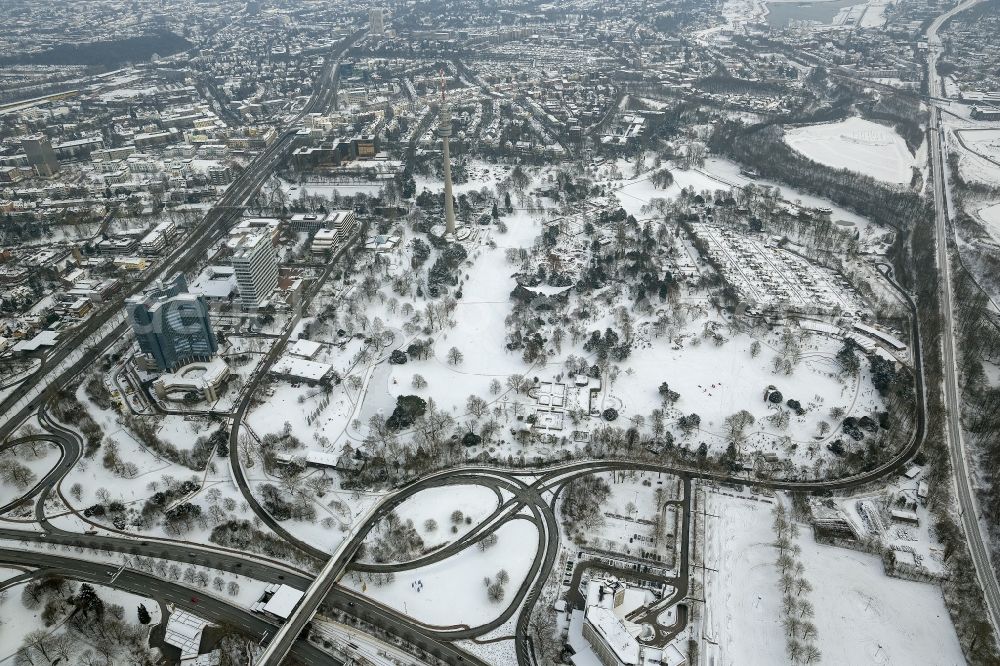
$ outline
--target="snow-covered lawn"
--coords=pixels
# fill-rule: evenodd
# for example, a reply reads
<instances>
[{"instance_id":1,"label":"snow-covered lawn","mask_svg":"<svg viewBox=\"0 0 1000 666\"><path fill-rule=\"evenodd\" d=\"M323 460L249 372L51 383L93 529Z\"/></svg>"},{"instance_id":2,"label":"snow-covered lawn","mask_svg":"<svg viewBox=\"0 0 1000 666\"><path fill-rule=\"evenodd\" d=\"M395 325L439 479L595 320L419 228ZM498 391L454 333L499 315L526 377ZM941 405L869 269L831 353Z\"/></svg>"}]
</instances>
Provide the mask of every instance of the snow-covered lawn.
<instances>
[{"instance_id":1,"label":"snow-covered lawn","mask_svg":"<svg viewBox=\"0 0 1000 666\"><path fill-rule=\"evenodd\" d=\"M462 412L465 397L471 394L488 397L488 388L494 377L504 382L508 375L526 372L528 368L518 352L509 352L505 347L506 328L504 320L511 310L510 293L517 284L511 276L515 269L505 261L502 248L491 250L483 248L479 257L475 259L476 269L469 271L469 279L463 287L463 297L458 303L454 316L457 325L436 335L433 357L426 360L412 360L405 365L391 367L386 388L391 395L414 393L435 397L442 406L450 408L455 404L445 397L453 396ZM414 374L421 374L429 385L421 391L412 391L411 382ZM450 366L446 357L453 346L465 357L460 364ZM373 385L371 390L374 394L380 388Z\"/></svg>"},{"instance_id":2,"label":"snow-covered lawn","mask_svg":"<svg viewBox=\"0 0 1000 666\"><path fill-rule=\"evenodd\" d=\"M490 400L489 385L494 378L502 383L512 374L526 374L531 367L522 360L520 352L509 352L505 346L507 332L505 319L512 309L510 294L516 285L512 275L518 269L506 261L504 254L506 248L529 247L540 230L538 222L523 211L517 211L505 220L509 230L504 235L492 230L491 237L498 247L481 246L469 251L474 268L463 265L463 271L468 274L454 314L455 326L436 333L433 356L425 360L411 360L406 365L389 366L384 374L376 374L366 400L366 415L370 400L391 409L396 396L410 393L435 398L442 407L455 408L458 415L464 414L464 400L471 393ZM450 365L447 360L448 351L454 346L464 357L460 364ZM414 390L411 384L414 373L422 375L428 384L424 389Z\"/></svg>"},{"instance_id":3,"label":"snow-covered lawn","mask_svg":"<svg viewBox=\"0 0 1000 666\"><path fill-rule=\"evenodd\" d=\"M325 436L334 442L347 426L354 408L343 384L335 386L329 394L329 403L320 410L320 405L327 396L322 389L301 384L294 386L285 380L276 380L267 394L259 394L262 404L254 407L248 414L245 421L258 437L282 432L285 423L289 424L292 434L311 448L322 448L315 445L318 437ZM315 420L310 424L307 419L316 413Z\"/></svg>"},{"instance_id":4,"label":"snow-covered lawn","mask_svg":"<svg viewBox=\"0 0 1000 666\"><path fill-rule=\"evenodd\" d=\"M966 131L962 132L962 139L970 148L980 154L995 160L1000 160L1000 129L993 130L973 131Z\"/></svg>"},{"instance_id":5,"label":"snow-covered lawn","mask_svg":"<svg viewBox=\"0 0 1000 666\"><path fill-rule=\"evenodd\" d=\"M0 613L4 619L0 627L0 664L14 664L14 656L21 645L24 638L29 632L45 627L40 616L43 608L32 610L27 609L20 600L26 583L21 583L5 590L4 594L0 599Z\"/></svg>"},{"instance_id":6,"label":"snow-covered lawn","mask_svg":"<svg viewBox=\"0 0 1000 666\"><path fill-rule=\"evenodd\" d=\"M25 636L32 631L43 629L52 633L62 633L68 630L62 623L47 628L41 617L44 607L40 606L34 610L26 608L21 600L26 582L6 589L0 601L0 614L3 620L0 624L0 664L6 665L15 663L14 656L21 646ZM150 627L154 626L160 622L160 608L156 601L106 586L91 584L101 599L107 604L121 605L124 610L123 621L132 624L138 624L137 611L139 604L144 604L151 617ZM77 649L81 652L89 646L82 640L77 643Z\"/></svg>"},{"instance_id":7,"label":"snow-covered lawn","mask_svg":"<svg viewBox=\"0 0 1000 666\"><path fill-rule=\"evenodd\" d=\"M172 444L180 450L188 450L192 449L196 440L202 437L209 437L219 428L219 424L210 422L204 417L173 415L161 415L158 420L159 426L157 434L163 440Z\"/></svg>"},{"instance_id":8,"label":"snow-covered lawn","mask_svg":"<svg viewBox=\"0 0 1000 666\"><path fill-rule=\"evenodd\" d=\"M511 520L497 531L498 543L485 552L473 546L452 557L431 565L396 574L392 583L378 586L353 576L343 579L346 585L423 623L440 626L468 625L479 626L489 622L505 609L528 573L537 549L537 530L533 524L524 520ZM509 575L505 598L499 603L493 603L489 600L483 580L487 577L492 579L500 569L505 569Z\"/></svg>"},{"instance_id":9,"label":"snow-covered lawn","mask_svg":"<svg viewBox=\"0 0 1000 666\"><path fill-rule=\"evenodd\" d=\"M917 165L903 138L891 128L857 117L853 117L836 123L828 123L788 129L785 134L785 141L793 148L807 157L827 166L848 169L889 183L909 184L912 177L911 167Z\"/></svg>"},{"instance_id":10,"label":"snow-covered lawn","mask_svg":"<svg viewBox=\"0 0 1000 666\"><path fill-rule=\"evenodd\" d=\"M974 136L970 133L965 133L962 138L966 140L967 149L958 142L953 134L946 134L947 148L951 151L957 152L959 159L959 171L962 178L967 182L980 183L992 186L1000 185L1000 166L990 161L983 156L988 153L983 143L977 143L970 141Z\"/></svg>"},{"instance_id":11,"label":"snow-covered lawn","mask_svg":"<svg viewBox=\"0 0 1000 666\"><path fill-rule=\"evenodd\" d=\"M297 201L304 191L307 196L322 196L330 198L337 196L353 196L359 194L365 194L369 196L377 196L382 187L380 183L335 184L315 183L294 184L283 182L282 188L290 200Z\"/></svg>"},{"instance_id":12,"label":"snow-covered lawn","mask_svg":"<svg viewBox=\"0 0 1000 666\"><path fill-rule=\"evenodd\" d=\"M769 666L788 662L785 652L785 635L781 623L781 601L779 573L775 565L777 553L772 544L774 536L770 503L749 501L707 492L707 519L706 567L706 605L704 623L706 662L722 666L732 664Z\"/></svg>"},{"instance_id":13,"label":"snow-covered lawn","mask_svg":"<svg viewBox=\"0 0 1000 666\"><path fill-rule=\"evenodd\" d=\"M823 664L899 664L935 666L956 666L966 663L939 588L935 585L895 579L884 575L881 561L873 555L816 543L810 530L805 529L799 541L806 578L815 586L810 596L816 611L814 622L818 629L818 645L823 653Z\"/></svg>"},{"instance_id":14,"label":"snow-covered lawn","mask_svg":"<svg viewBox=\"0 0 1000 666\"><path fill-rule=\"evenodd\" d=\"M459 538L491 514L498 506L496 493L484 486L470 485L454 485L430 488L423 490L409 498L396 508L395 512L402 521L412 520L427 549L437 548ZM454 532L451 516L454 511L459 511L472 522L455 525ZM427 530L424 523L428 520L434 520L438 526L433 530Z\"/></svg>"},{"instance_id":15,"label":"snow-covered lawn","mask_svg":"<svg viewBox=\"0 0 1000 666\"><path fill-rule=\"evenodd\" d=\"M654 527L649 523L657 518L657 489L663 489L664 497L672 499L677 497L677 478L651 472L618 473L598 474L609 484L611 493L601 507L604 518L604 524L585 535L589 544L597 548L641 556L646 556L656 550L653 545ZM669 511L664 533L668 535L674 534L673 513Z\"/></svg>"}]
</instances>

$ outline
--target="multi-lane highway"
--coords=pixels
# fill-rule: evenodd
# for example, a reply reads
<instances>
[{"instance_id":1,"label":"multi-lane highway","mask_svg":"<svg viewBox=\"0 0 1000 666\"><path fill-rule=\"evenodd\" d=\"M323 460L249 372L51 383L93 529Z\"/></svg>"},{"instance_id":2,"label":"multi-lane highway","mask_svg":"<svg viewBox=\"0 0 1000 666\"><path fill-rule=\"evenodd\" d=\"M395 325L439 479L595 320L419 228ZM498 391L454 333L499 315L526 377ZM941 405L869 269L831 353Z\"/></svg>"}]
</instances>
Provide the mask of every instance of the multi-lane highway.
<instances>
[{"instance_id":1,"label":"multi-lane highway","mask_svg":"<svg viewBox=\"0 0 1000 666\"><path fill-rule=\"evenodd\" d=\"M165 580L127 568L120 569L115 565L42 552L0 548L0 563L41 567L50 572L60 574L67 578L109 586L146 597L153 597L159 602L169 602L216 624L236 627L252 636L263 637L277 631L277 624L259 614L255 614L200 591L194 591L187 586ZM327 653L305 641L295 642L292 653L298 661L309 666L327 666L340 663Z\"/></svg>"},{"instance_id":2,"label":"multi-lane highway","mask_svg":"<svg viewBox=\"0 0 1000 666\"><path fill-rule=\"evenodd\" d=\"M949 251L947 180L940 109L933 103L930 107L930 128L929 135L932 178L934 187L935 221L943 325L942 338L944 396L947 409L947 432L950 457L961 523L987 604L994 633L1000 633L1000 589L980 523L973 469L965 445L961 421L961 396L959 388L959 372L954 329L955 315ZM937 34L941 26L957 14L977 4L982 0L967 0L938 17L927 29L927 39L929 47L928 66L928 92L931 96L944 95L937 71L937 58L940 53L941 41Z\"/></svg>"}]
</instances>

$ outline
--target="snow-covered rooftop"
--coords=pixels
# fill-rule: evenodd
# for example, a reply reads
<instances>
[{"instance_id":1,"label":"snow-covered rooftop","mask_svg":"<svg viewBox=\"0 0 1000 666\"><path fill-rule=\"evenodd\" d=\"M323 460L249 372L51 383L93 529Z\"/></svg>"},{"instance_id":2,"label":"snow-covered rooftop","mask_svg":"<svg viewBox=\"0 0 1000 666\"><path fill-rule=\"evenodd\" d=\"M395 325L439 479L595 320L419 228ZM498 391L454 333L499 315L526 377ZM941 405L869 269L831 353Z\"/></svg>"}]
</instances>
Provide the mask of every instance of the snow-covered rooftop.
<instances>
[{"instance_id":1,"label":"snow-covered rooftop","mask_svg":"<svg viewBox=\"0 0 1000 666\"><path fill-rule=\"evenodd\" d=\"M640 656L639 644L628 632L622 622L612 610L596 605L588 608L586 612L586 619L593 625L605 642L614 652L622 664L638 664Z\"/></svg>"},{"instance_id":2,"label":"snow-covered rooftop","mask_svg":"<svg viewBox=\"0 0 1000 666\"><path fill-rule=\"evenodd\" d=\"M321 343L308 340L300 339L289 345L289 354L307 359L312 359L321 348Z\"/></svg>"},{"instance_id":3,"label":"snow-covered rooftop","mask_svg":"<svg viewBox=\"0 0 1000 666\"><path fill-rule=\"evenodd\" d=\"M263 610L268 613L286 619L290 616L295 607L303 596L303 592L290 587L286 585L280 585L271 598L265 605Z\"/></svg>"},{"instance_id":4,"label":"snow-covered rooftop","mask_svg":"<svg viewBox=\"0 0 1000 666\"><path fill-rule=\"evenodd\" d=\"M272 369L272 373L305 380L314 381L318 381L322 379L332 372L333 368L330 364L315 362L292 356L284 356L275 363Z\"/></svg>"},{"instance_id":5,"label":"snow-covered rooftop","mask_svg":"<svg viewBox=\"0 0 1000 666\"><path fill-rule=\"evenodd\" d=\"M164 642L180 649L182 658L189 658L198 655L203 629L209 622L192 614L178 608L170 614L165 631Z\"/></svg>"}]
</instances>

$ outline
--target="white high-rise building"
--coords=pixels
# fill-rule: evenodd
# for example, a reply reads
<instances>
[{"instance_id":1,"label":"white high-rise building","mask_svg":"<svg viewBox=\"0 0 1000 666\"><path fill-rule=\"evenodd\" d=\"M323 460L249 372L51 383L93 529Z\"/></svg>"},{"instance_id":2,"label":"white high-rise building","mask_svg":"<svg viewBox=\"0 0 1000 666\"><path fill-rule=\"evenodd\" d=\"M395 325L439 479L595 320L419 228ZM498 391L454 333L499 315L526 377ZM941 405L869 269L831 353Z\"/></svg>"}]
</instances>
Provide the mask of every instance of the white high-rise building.
<instances>
[{"instance_id":1,"label":"white high-rise building","mask_svg":"<svg viewBox=\"0 0 1000 666\"><path fill-rule=\"evenodd\" d=\"M375 35L384 35L384 14L382 8L374 8L369 10L370 28L370 34Z\"/></svg>"},{"instance_id":2,"label":"white high-rise building","mask_svg":"<svg viewBox=\"0 0 1000 666\"><path fill-rule=\"evenodd\" d=\"M241 303L245 308L257 308L264 305L277 286L279 273L277 255L269 235L265 233L255 233L244 236L235 248L231 263L235 270Z\"/></svg>"}]
</instances>

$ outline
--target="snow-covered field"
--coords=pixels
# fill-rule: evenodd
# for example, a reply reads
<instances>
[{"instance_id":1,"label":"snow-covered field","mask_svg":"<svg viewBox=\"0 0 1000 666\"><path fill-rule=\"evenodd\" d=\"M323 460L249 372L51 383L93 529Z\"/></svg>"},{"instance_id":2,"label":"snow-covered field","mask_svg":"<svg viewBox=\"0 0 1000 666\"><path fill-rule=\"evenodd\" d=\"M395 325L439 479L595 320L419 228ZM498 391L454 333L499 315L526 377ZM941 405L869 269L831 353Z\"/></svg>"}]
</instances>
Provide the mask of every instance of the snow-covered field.
<instances>
[{"instance_id":1,"label":"snow-covered field","mask_svg":"<svg viewBox=\"0 0 1000 666\"><path fill-rule=\"evenodd\" d=\"M772 545L774 534L772 527L771 503L735 499L707 492L707 528L705 562L709 569L706 573L706 605L704 623L706 663L722 666L733 664L767 666L786 663L784 633L781 623L779 572L775 566L776 552Z\"/></svg>"},{"instance_id":2,"label":"snow-covered field","mask_svg":"<svg viewBox=\"0 0 1000 666\"><path fill-rule=\"evenodd\" d=\"M864 12L857 26L864 28L879 28L885 23L885 12L888 7L895 4L895 0L870 0L866 6Z\"/></svg>"},{"instance_id":3,"label":"snow-covered field","mask_svg":"<svg viewBox=\"0 0 1000 666\"><path fill-rule=\"evenodd\" d=\"M995 160L1000 160L1000 129L993 130L969 131L962 132L962 139L969 148L980 154Z\"/></svg>"},{"instance_id":4,"label":"snow-covered field","mask_svg":"<svg viewBox=\"0 0 1000 666\"><path fill-rule=\"evenodd\" d=\"M348 586L425 624L440 626L453 626L457 625L480 626L496 618L507 606L529 570L537 549L537 531L533 523L523 520L511 520L496 532L499 539L496 545L484 552L473 546L441 562L396 574L392 582L381 587L349 575L343 582ZM510 576L504 600L493 604L488 598L484 578L493 578L500 569L505 569Z\"/></svg>"},{"instance_id":5,"label":"snow-covered field","mask_svg":"<svg viewBox=\"0 0 1000 666\"><path fill-rule=\"evenodd\" d=\"M506 326L504 322L511 309L510 294L516 285L512 275L515 269L504 260L504 248L529 246L539 228L529 220L515 218L510 224L510 232L494 237L498 245L497 249L481 248L474 260L477 269L469 271L469 278L463 287L464 296L458 304L454 316L456 326L441 332L436 338L433 356L426 360L418 360L390 368L386 389L390 394L413 393L432 396L442 405L448 407L457 406L449 397L464 403L465 397L471 394L487 396L490 382L497 377L502 383L508 375L527 372L528 368L517 352L509 352L505 347ZM464 361L458 366L448 365L447 354L452 347L457 347L464 355ZM414 373L421 374L429 384L423 391L412 391L410 385Z\"/></svg>"},{"instance_id":6,"label":"snow-covered field","mask_svg":"<svg viewBox=\"0 0 1000 666\"><path fill-rule=\"evenodd\" d=\"M909 184L912 176L911 167L918 165L902 137L891 128L857 117L853 117L840 122L815 125L786 129L785 141L793 148L807 157L827 166L852 170L889 183Z\"/></svg>"},{"instance_id":7,"label":"snow-covered field","mask_svg":"<svg viewBox=\"0 0 1000 666\"><path fill-rule=\"evenodd\" d=\"M410 519L423 541L426 549L433 549L459 538L478 524L492 513L498 505L496 493L484 486L471 485L454 485L430 488L423 490L409 498L396 508L395 512L404 523ZM454 511L459 511L472 522L455 525L456 530L452 532L452 522L450 517ZM429 520L435 521L437 527L429 531L424 524Z\"/></svg>"},{"instance_id":8,"label":"snow-covered field","mask_svg":"<svg viewBox=\"0 0 1000 666\"><path fill-rule=\"evenodd\" d=\"M302 384L295 386L285 380L278 380L272 386L273 394L264 396L264 402L249 412L246 422L259 437L282 431L286 422L290 425L291 433L310 446L320 437L326 437L333 441L345 430L355 408L343 385L336 386L329 396L329 403L320 410L320 406L326 396L320 389ZM307 419L318 409L319 411L311 425Z\"/></svg>"},{"instance_id":9,"label":"snow-covered field","mask_svg":"<svg viewBox=\"0 0 1000 666\"><path fill-rule=\"evenodd\" d=\"M809 598L815 609L813 621L818 631L817 643L824 664L895 664L949 666L965 663L939 588L935 585L902 580L885 576L878 557L865 553L816 543L808 526L800 525L800 560L804 566L804 577L814 586ZM708 492L706 560L707 567L705 627L707 663L723 666L732 664L768 666L788 662L785 650L785 633L781 624L781 591L772 524L772 503Z\"/></svg>"},{"instance_id":10,"label":"snow-covered field","mask_svg":"<svg viewBox=\"0 0 1000 666\"><path fill-rule=\"evenodd\" d=\"M680 394L674 415L696 413L701 416L701 430L692 435L693 446L703 439L712 450L720 452L727 446L722 438L724 418L742 409L749 410L756 420L747 439L746 450L772 451L777 441L787 436L796 447L795 451L781 451L803 465L815 463L816 455L808 450L816 445L814 438L821 421L830 420L829 409L840 406L849 414L869 414L882 407L882 401L872 387L866 369L857 377L841 378L834 357L842 343L834 338L817 334L807 335L802 346L802 362L788 375L774 372L772 363L780 344L777 333L771 333L761 341L763 350L757 358L752 358L750 348L754 339L747 333L737 333L720 346L690 334L680 347L661 339L652 339L649 348L636 350L623 364L623 374L612 388L612 394L621 401L619 410L622 415L647 414L660 405L658 388L663 381ZM774 406L764 400L764 390L771 385L776 386L786 400L797 399L806 411L803 416L792 415L786 429L780 429L766 418L775 414ZM697 331L705 320L698 318L690 323L688 331Z\"/></svg>"},{"instance_id":11,"label":"snow-covered field","mask_svg":"<svg viewBox=\"0 0 1000 666\"><path fill-rule=\"evenodd\" d=\"M818 645L823 653L823 664L906 664L916 666L956 666L966 663L939 588L935 585L895 579L883 574L881 561L873 555L815 543L811 531L804 529L798 543L802 547L801 560L805 567L805 576L815 586L810 596L816 611L814 622L818 629Z\"/></svg>"},{"instance_id":12,"label":"snow-covered field","mask_svg":"<svg viewBox=\"0 0 1000 666\"><path fill-rule=\"evenodd\" d=\"M994 187L1000 185L1000 166L988 160L971 150L964 149L952 136L948 134L948 147L959 154L959 172L962 178L968 182L985 184Z\"/></svg>"},{"instance_id":13,"label":"snow-covered field","mask_svg":"<svg viewBox=\"0 0 1000 666\"><path fill-rule=\"evenodd\" d=\"M984 223L988 231L998 243L1000 240L1000 203L988 204L977 211L977 215Z\"/></svg>"},{"instance_id":14,"label":"snow-covered field","mask_svg":"<svg viewBox=\"0 0 1000 666\"><path fill-rule=\"evenodd\" d=\"M282 188L290 200L295 200L303 194L307 196L322 196L330 198L337 196L353 196L359 194L365 194L369 196L377 196L382 186L377 183L337 184L307 183L294 185L289 183L283 183Z\"/></svg>"},{"instance_id":15,"label":"snow-covered field","mask_svg":"<svg viewBox=\"0 0 1000 666\"><path fill-rule=\"evenodd\" d=\"M210 422L205 418L201 417L174 415L165 415L160 417L159 421L161 425L158 431L158 436L165 441L169 442L181 450L190 450L198 438L207 437L219 429L219 424Z\"/></svg>"}]
</instances>

